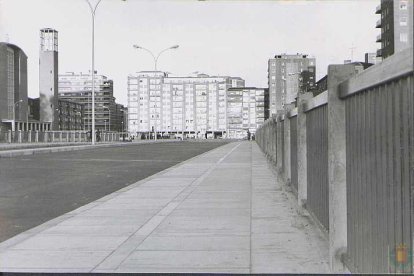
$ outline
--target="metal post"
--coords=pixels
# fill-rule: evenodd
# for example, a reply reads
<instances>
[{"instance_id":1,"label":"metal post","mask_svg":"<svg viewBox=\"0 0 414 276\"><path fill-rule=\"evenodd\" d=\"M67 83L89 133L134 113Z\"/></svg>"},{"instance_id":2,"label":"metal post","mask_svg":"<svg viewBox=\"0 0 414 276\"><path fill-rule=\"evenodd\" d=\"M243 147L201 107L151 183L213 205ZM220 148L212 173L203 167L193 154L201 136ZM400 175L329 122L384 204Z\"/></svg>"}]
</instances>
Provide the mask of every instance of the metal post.
<instances>
[{"instance_id":1,"label":"metal post","mask_svg":"<svg viewBox=\"0 0 414 276\"><path fill-rule=\"evenodd\" d=\"M95 63L94 49L95 45L94 44L94 35L95 15L95 11L100 1L96 4L95 9L92 13L92 133L96 132L95 131L95 68L94 61ZM95 135L93 135L92 138L92 145L95 145Z\"/></svg>"}]
</instances>

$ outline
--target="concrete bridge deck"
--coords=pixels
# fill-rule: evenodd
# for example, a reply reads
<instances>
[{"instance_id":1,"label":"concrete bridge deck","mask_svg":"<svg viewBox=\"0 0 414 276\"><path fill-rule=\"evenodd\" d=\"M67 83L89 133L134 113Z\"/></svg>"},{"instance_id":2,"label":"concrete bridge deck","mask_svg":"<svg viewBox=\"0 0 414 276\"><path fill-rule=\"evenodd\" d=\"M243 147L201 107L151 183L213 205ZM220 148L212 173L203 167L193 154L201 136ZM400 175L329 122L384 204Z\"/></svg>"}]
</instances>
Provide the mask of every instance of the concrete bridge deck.
<instances>
[{"instance_id":1,"label":"concrete bridge deck","mask_svg":"<svg viewBox=\"0 0 414 276\"><path fill-rule=\"evenodd\" d=\"M179 164L14 237L0 244L0 271L41 272L219 272L242 273L328 273L328 241L308 217L300 215L293 194L287 192L268 165L266 158L254 142L235 142L220 147Z\"/></svg>"}]
</instances>

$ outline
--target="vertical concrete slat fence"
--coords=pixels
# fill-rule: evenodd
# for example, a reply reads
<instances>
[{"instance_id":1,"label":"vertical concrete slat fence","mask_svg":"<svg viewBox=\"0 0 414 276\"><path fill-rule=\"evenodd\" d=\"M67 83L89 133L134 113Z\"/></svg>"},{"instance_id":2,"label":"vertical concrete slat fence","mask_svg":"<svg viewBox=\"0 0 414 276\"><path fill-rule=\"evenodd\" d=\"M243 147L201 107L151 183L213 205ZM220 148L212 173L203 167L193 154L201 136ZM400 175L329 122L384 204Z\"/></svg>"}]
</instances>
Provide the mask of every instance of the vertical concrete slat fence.
<instances>
[{"instance_id":1,"label":"vertical concrete slat fence","mask_svg":"<svg viewBox=\"0 0 414 276\"><path fill-rule=\"evenodd\" d=\"M381 63L364 70L361 64L329 65L327 91L313 98L309 93L299 95L297 108L293 108L284 115L269 119L257 130L256 141L258 145L279 170L278 171L297 193L299 206L306 208L313 217L325 229L329 239L329 259L332 272L343 272L347 270L358 273L413 273L414 185L414 104L413 53L411 48L390 56Z\"/></svg>"},{"instance_id":2,"label":"vertical concrete slat fence","mask_svg":"<svg viewBox=\"0 0 414 276\"><path fill-rule=\"evenodd\" d=\"M297 157L298 153L297 140L297 108L289 112L287 115L288 120L290 124L290 182L294 192L295 192L297 196L298 189L298 161Z\"/></svg>"},{"instance_id":3,"label":"vertical concrete slat fence","mask_svg":"<svg viewBox=\"0 0 414 276\"><path fill-rule=\"evenodd\" d=\"M347 263L352 271L371 273L412 273L413 218L414 152L414 114L413 67L412 48L384 60L379 66L373 67L350 79L340 85L340 96L345 102L346 117L347 161L347 228L348 238Z\"/></svg>"},{"instance_id":4,"label":"vertical concrete slat fence","mask_svg":"<svg viewBox=\"0 0 414 276\"><path fill-rule=\"evenodd\" d=\"M325 229L329 230L329 210L328 165L328 119L327 114L328 92L326 91L321 94L305 102L303 110L306 116L306 128L307 164L307 209L312 213Z\"/></svg>"}]
</instances>

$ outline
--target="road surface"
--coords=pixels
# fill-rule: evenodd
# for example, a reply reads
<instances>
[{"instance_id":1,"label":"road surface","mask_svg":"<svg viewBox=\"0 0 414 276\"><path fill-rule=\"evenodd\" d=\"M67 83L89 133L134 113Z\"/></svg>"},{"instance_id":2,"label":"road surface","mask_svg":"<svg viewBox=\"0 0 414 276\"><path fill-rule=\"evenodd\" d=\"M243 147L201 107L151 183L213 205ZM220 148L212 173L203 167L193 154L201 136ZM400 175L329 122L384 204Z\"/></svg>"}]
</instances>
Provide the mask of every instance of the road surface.
<instances>
[{"instance_id":1,"label":"road surface","mask_svg":"<svg viewBox=\"0 0 414 276\"><path fill-rule=\"evenodd\" d=\"M227 143L224 141L196 142L179 142L133 145L133 144L122 147L113 147L69 152L42 154L0 159L0 242L63 214L95 200L183 161Z\"/></svg>"}]
</instances>

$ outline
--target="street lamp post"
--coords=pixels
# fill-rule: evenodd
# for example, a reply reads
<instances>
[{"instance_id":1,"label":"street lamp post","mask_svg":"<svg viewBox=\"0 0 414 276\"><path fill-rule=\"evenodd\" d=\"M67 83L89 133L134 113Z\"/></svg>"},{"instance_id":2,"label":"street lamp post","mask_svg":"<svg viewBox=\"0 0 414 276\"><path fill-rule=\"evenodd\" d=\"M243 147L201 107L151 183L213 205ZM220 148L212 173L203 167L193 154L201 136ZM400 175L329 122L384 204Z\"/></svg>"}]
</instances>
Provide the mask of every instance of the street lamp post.
<instances>
[{"instance_id":1,"label":"street lamp post","mask_svg":"<svg viewBox=\"0 0 414 276\"><path fill-rule=\"evenodd\" d=\"M179 45L175 45L167 48L161 51L155 56L152 51L149 50L143 47L137 45L133 45L133 46L135 49L139 49L143 50L147 52L153 57L154 61L154 68L156 72L157 70L157 63L159 58L161 54L168 50L175 49L179 48Z\"/></svg>"},{"instance_id":2,"label":"street lamp post","mask_svg":"<svg viewBox=\"0 0 414 276\"><path fill-rule=\"evenodd\" d=\"M95 40L95 19L96 11L98 7L102 0L98 0L93 6L89 0L85 0L89 6L91 14L92 22L92 73L92 123L92 131L91 129L92 137L92 145L94 145L96 140L95 135ZM123 0L121 1L125 1L127 0Z\"/></svg>"}]
</instances>

